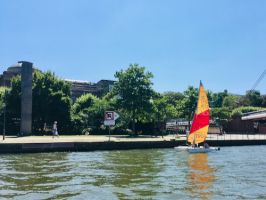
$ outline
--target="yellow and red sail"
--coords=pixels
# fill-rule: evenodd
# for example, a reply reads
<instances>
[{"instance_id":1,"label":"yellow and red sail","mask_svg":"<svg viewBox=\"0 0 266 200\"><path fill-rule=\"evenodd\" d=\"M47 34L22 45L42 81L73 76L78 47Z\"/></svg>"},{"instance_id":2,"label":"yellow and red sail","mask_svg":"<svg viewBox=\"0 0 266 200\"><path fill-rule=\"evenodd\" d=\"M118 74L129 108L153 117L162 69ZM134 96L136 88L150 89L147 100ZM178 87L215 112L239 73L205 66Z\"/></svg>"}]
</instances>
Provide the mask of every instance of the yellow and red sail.
<instances>
[{"instance_id":1,"label":"yellow and red sail","mask_svg":"<svg viewBox=\"0 0 266 200\"><path fill-rule=\"evenodd\" d=\"M198 144L205 141L207 137L209 125L210 115L209 105L207 95L205 91L202 83L200 81L199 95L197 107L196 112L193 119L192 124L188 138L188 142L191 143Z\"/></svg>"}]
</instances>

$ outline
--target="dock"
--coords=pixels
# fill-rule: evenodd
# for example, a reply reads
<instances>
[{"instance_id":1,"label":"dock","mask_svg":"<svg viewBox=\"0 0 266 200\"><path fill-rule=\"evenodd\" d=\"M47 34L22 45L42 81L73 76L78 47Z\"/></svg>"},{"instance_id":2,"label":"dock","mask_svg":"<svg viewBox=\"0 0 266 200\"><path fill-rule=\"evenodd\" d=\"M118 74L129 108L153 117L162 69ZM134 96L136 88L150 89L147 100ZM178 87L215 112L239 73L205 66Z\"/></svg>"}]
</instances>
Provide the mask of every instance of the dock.
<instances>
[{"instance_id":1,"label":"dock","mask_svg":"<svg viewBox=\"0 0 266 200\"><path fill-rule=\"evenodd\" d=\"M57 137L47 136L39 136L17 137L8 136L3 140L0 141L0 153L31 153L54 152L69 152L88 151L111 150L145 149L156 148L173 148L173 147L186 144L186 139L185 135L152 136L145 136L131 137L123 135L111 135L113 136L103 135L99 136L95 135L73 135L71 136L61 136ZM208 136L207 141L210 146L217 146L221 147L226 146L234 146L257 145L266 145L266 134L259 134L253 135L249 134L226 134L222 135L212 134Z\"/></svg>"}]
</instances>

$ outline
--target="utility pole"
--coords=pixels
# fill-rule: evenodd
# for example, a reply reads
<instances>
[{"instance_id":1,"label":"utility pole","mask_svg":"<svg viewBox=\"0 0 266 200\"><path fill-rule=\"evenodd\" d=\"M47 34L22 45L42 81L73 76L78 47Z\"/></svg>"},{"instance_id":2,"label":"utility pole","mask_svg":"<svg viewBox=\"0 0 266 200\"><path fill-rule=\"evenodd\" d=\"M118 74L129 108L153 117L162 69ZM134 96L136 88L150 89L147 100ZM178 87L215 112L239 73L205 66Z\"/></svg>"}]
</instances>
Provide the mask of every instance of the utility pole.
<instances>
[{"instance_id":1,"label":"utility pole","mask_svg":"<svg viewBox=\"0 0 266 200\"><path fill-rule=\"evenodd\" d=\"M5 91L4 96L5 94L4 101L4 116L3 129L3 140L5 140L5 136L6 126L5 128L6 120L6 101L5 103L6 99L5 101L6 97L6 88Z\"/></svg>"},{"instance_id":2,"label":"utility pole","mask_svg":"<svg viewBox=\"0 0 266 200\"><path fill-rule=\"evenodd\" d=\"M3 142L5 139L6 125L6 88L5 79L4 81L4 90L5 88L4 97L4 103L3 101L4 105L4 114L3 129Z\"/></svg>"}]
</instances>

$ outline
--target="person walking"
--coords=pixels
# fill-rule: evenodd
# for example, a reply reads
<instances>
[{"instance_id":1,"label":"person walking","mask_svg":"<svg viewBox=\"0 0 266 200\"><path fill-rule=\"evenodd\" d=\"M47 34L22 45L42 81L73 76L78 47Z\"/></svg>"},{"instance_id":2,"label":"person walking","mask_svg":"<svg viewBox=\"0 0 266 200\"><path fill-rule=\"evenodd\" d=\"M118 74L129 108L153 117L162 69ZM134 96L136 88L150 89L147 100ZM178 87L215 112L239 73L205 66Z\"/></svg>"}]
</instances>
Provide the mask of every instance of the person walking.
<instances>
[{"instance_id":1,"label":"person walking","mask_svg":"<svg viewBox=\"0 0 266 200\"><path fill-rule=\"evenodd\" d=\"M46 121L44 124L43 131L43 135L46 135L47 127Z\"/></svg>"},{"instance_id":2,"label":"person walking","mask_svg":"<svg viewBox=\"0 0 266 200\"><path fill-rule=\"evenodd\" d=\"M57 128L57 121L54 121L53 128L53 139L55 135L56 136L59 137L58 131Z\"/></svg>"}]
</instances>

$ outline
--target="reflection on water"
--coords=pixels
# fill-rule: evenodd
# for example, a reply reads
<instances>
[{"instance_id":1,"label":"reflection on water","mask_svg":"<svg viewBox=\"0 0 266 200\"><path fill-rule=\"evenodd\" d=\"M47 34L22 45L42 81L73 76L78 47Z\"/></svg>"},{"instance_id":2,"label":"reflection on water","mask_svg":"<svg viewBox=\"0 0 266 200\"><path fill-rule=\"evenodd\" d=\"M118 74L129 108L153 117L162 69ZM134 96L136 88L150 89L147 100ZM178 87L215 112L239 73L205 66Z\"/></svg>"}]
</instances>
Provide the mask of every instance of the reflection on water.
<instances>
[{"instance_id":1,"label":"reflection on water","mask_svg":"<svg viewBox=\"0 0 266 200\"><path fill-rule=\"evenodd\" d=\"M55 153L53 154L26 154L6 155L1 158L1 162L0 179L3 184L1 187L1 193L0 197L9 198L13 198L19 195L26 195L29 193L31 193L30 197L34 198L36 194L40 192L45 196L49 191L57 189L61 184L71 181L72 177L64 175L62 175L70 169L66 162L67 153ZM59 198L61 195L59 193Z\"/></svg>"},{"instance_id":2,"label":"reflection on water","mask_svg":"<svg viewBox=\"0 0 266 200\"><path fill-rule=\"evenodd\" d=\"M189 154L186 152L177 152L173 149L160 149L117 151L81 152L59 153L27 154L18 154L0 155L0 199L78 199L102 199L106 200L143 199L156 199L156 200L167 199L266 199L266 181L265 169L266 163L265 155L266 153L266 146L259 146L257 147L239 147L223 148L222 151L208 154Z\"/></svg>"},{"instance_id":3,"label":"reflection on water","mask_svg":"<svg viewBox=\"0 0 266 200\"><path fill-rule=\"evenodd\" d=\"M120 191L115 192L120 199L127 199L138 196L143 197L150 197L156 195L156 189L152 187L146 187L145 185L152 183L153 180L162 169L159 164L157 164L159 160L162 160L162 152L158 150L148 151L140 151L137 150L133 151L117 151L110 154L106 157L106 163L108 163L108 169L111 170L113 175L109 181L114 187L121 188Z\"/></svg>"},{"instance_id":4,"label":"reflection on water","mask_svg":"<svg viewBox=\"0 0 266 200\"><path fill-rule=\"evenodd\" d=\"M211 187L212 187L215 180L215 178L214 174L215 170L214 168L209 166L208 161L208 154L206 153L202 153L198 154L189 154L188 157L188 164L189 168L188 175L188 190L192 196L193 197L195 197L203 199L207 199L211 198L213 194L212 193Z\"/></svg>"}]
</instances>

